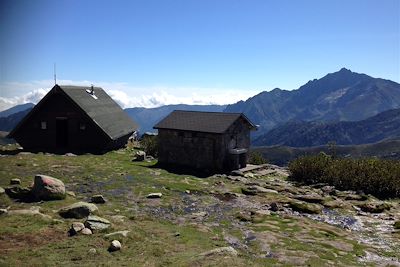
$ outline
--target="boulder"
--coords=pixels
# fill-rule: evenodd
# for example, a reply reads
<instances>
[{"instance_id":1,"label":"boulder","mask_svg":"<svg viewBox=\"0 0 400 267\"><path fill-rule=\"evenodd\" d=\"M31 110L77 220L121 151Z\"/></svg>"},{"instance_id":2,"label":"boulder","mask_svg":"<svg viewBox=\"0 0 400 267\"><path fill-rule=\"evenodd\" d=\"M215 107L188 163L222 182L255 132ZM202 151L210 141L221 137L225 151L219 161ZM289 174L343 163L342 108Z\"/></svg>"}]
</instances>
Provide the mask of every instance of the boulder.
<instances>
[{"instance_id":1,"label":"boulder","mask_svg":"<svg viewBox=\"0 0 400 267\"><path fill-rule=\"evenodd\" d=\"M110 244L109 248L108 249L109 252L114 252L120 250L122 246L121 247L121 243L117 240L113 240Z\"/></svg>"},{"instance_id":2,"label":"boulder","mask_svg":"<svg viewBox=\"0 0 400 267\"><path fill-rule=\"evenodd\" d=\"M92 230L103 230L109 228L111 225L110 221L100 217L92 215L90 215L85 222L84 225L88 228Z\"/></svg>"},{"instance_id":3,"label":"boulder","mask_svg":"<svg viewBox=\"0 0 400 267\"><path fill-rule=\"evenodd\" d=\"M14 178L10 180L10 185L20 185L21 184L21 180L17 178Z\"/></svg>"},{"instance_id":4,"label":"boulder","mask_svg":"<svg viewBox=\"0 0 400 267\"><path fill-rule=\"evenodd\" d=\"M278 191L272 189L268 189L260 186L254 185L250 186L247 187L243 188L242 189L242 193L246 195L250 195L267 194L278 194Z\"/></svg>"},{"instance_id":5,"label":"boulder","mask_svg":"<svg viewBox=\"0 0 400 267\"><path fill-rule=\"evenodd\" d=\"M293 201L289 203L290 208L292 208L292 210L297 211L302 213L317 214L321 213L322 212L322 208L320 205L316 204L303 202L297 201Z\"/></svg>"},{"instance_id":6,"label":"boulder","mask_svg":"<svg viewBox=\"0 0 400 267\"><path fill-rule=\"evenodd\" d=\"M134 159L132 160L137 161L144 161L146 158L146 153L143 151L137 151L135 154Z\"/></svg>"},{"instance_id":7,"label":"boulder","mask_svg":"<svg viewBox=\"0 0 400 267\"><path fill-rule=\"evenodd\" d=\"M146 196L148 198L161 198L162 197L162 193L151 193Z\"/></svg>"},{"instance_id":8,"label":"boulder","mask_svg":"<svg viewBox=\"0 0 400 267\"><path fill-rule=\"evenodd\" d=\"M17 186L10 186L12 187L7 187L5 188L5 192L10 198L24 200L29 200L32 198L31 189L32 188Z\"/></svg>"},{"instance_id":9,"label":"boulder","mask_svg":"<svg viewBox=\"0 0 400 267\"><path fill-rule=\"evenodd\" d=\"M83 202L78 202L73 204L66 207L62 208L58 211L59 215L64 218L74 218L79 219L84 218L97 211L98 209L96 205L91 203Z\"/></svg>"},{"instance_id":10,"label":"boulder","mask_svg":"<svg viewBox=\"0 0 400 267\"><path fill-rule=\"evenodd\" d=\"M83 230L85 227L83 223L79 222L73 222L70 229L69 228L68 234L71 236L75 235L79 232Z\"/></svg>"},{"instance_id":11,"label":"boulder","mask_svg":"<svg viewBox=\"0 0 400 267\"><path fill-rule=\"evenodd\" d=\"M383 202L370 202L368 203L364 203L358 206L362 211L372 213L381 213L386 210L390 210L391 206L390 204Z\"/></svg>"},{"instance_id":12,"label":"boulder","mask_svg":"<svg viewBox=\"0 0 400 267\"><path fill-rule=\"evenodd\" d=\"M238 256L238 252L232 247L231 246L227 247L222 247L218 248L205 252L199 255L204 257L216 255L221 255Z\"/></svg>"},{"instance_id":13,"label":"boulder","mask_svg":"<svg viewBox=\"0 0 400 267\"><path fill-rule=\"evenodd\" d=\"M319 195L315 194L311 194L309 195L298 195L293 198L306 202L311 203L322 203L324 199L324 198Z\"/></svg>"},{"instance_id":14,"label":"boulder","mask_svg":"<svg viewBox=\"0 0 400 267\"><path fill-rule=\"evenodd\" d=\"M92 235L92 231L88 228L83 228L85 229L82 229L80 233L83 235Z\"/></svg>"},{"instance_id":15,"label":"boulder","mask_svg":"<svg viewBox=\"0 0 400 267\"><path fill-rule=\"evenodd\" d=\"M102 195L98 194L100 195L95 195L91 197L91 202L94 203L98 204L102 204L106 203L106 200Z\"/></svg>"},{"instance_id":16,"label":"boulder","mask_svg":"<svg viewBox=\"0 0 400 267\"><path fill-rule=\"evenodd\" d=\"M46 175L36 175L34 179L34 184L32 190L32 194L36 199L45 200L57 200L64 199L66 196L66 192L64 183L60 180Z\"/></svg>"}]
</instances>

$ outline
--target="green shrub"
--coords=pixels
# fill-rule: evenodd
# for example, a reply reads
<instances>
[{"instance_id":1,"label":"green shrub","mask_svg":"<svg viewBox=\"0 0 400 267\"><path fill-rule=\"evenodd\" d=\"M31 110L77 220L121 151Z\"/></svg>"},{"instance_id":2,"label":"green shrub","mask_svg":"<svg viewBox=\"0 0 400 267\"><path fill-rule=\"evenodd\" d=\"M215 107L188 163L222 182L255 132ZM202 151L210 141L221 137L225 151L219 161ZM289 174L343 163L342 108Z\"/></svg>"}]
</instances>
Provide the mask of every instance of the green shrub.
<instances>
[{"instance_id":1,"label":"green shrub","mask_svg":"<svg viewBox=\"0 0 400 267\"><path fill-rule=\"evenodd\" d=\"M322 183L327 183L333 185L340 190L360 190L367 194L371 194L380 198L391 198L400 196L400 161L373 159L342 159L334 158L322 153L316 156L308 156L302 157L293 161L289 164L289 169L291 173L291 179L307 184Z\"/></svg>"},{"instance_id":2,"label":"green shrub","mask_svg":"<svg viewBox=\"0 0 400 267\"><path fill-rule=\"evenodd\" d=\"M150 155L156 157L158 156L158 140L157 136L145 136L140 142L140 146L146 154L146 155Z\"/></svg>"},{"instance_id":3,"label":"green shrub","mask_svg":"<svg viewBox=\"0 0 400 267\"><path fill-rule=\"evenodd\" d=\"M248 163L251 164L256 165L260 165L268 163L268 162L263 156L260 152L256 151L251 151L249 154L248 159Z\"/></svg>"}]
</instances>

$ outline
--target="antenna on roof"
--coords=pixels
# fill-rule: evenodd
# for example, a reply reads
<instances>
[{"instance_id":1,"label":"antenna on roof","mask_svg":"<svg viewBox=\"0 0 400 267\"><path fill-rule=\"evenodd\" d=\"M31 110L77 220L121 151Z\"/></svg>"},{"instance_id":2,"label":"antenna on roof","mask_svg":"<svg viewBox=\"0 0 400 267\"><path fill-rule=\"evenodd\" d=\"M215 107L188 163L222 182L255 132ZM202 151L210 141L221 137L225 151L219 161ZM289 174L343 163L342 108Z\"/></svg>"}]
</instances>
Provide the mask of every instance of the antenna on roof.
<instances>
[{"instance_id":1,"label":"antenna on roof","mask_svg":"<svg viewBox=\"0 0 400 267\"><path fill-rule=\"evenodd\" d=\"M56 63L54 63L54 78L55 86L57 84L56 77Z\"/></svg>"}]
</instances>

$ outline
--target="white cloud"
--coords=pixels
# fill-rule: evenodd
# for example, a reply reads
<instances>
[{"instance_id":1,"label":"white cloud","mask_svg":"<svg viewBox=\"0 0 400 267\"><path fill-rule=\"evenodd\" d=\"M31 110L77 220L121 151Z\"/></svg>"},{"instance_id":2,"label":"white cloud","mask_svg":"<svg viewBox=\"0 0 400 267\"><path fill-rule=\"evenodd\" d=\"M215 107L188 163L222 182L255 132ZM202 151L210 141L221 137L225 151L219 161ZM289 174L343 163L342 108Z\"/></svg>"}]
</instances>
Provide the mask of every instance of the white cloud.
<instances>
[{"instance_id":1,"label":"white cloud","mask_svg":"<svg viewBox=\"0 0 400 267\"><path fill-rule=\"evenodd\" d=\"M209 88L177 87L156 86L146 87L135 87L125 83L96 82L86 81L59 80L58 83L63 84L86 86L93 84L103 88L122 108L135 107L144 107L148 108L157 107L164 105L177 104L205 105L216 104L221 105L234 103L240 100L244 100L259 92L253 90L249 91L237 89L225 88ZM52 80L44 80L42 81L35 81L28 83L9 82L0 84L0 111L16 105L31 102L36 104L52 87Z\"/></svg>"}]
</instances>

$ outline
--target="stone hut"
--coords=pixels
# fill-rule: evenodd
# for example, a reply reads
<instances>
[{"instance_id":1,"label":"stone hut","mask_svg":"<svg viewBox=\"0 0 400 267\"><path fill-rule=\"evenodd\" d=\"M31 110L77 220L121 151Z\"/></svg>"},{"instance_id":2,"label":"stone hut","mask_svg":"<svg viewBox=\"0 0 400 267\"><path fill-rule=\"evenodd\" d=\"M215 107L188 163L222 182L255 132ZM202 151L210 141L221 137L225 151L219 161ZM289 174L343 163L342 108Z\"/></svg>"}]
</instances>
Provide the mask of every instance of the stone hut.
<instances>
[{"instance_id":1,"label":"stone hut","mask_svg":"<svg viewBox=\"0 0 400 267\"><path fill-rule=\"evenodd\" d=\"M246 167L248 150L250 146L250 130L256 130L256 127L243 113L206 112L175 110L153 127L158 130L158 139L159 145L158 160L161 165L187 167L205 172L224 172Z\"/></svg>"},{"instance_id":2,"label":"stone hut","mask_svg":"<svg viewBox=\"0 0 400 267\"><path fill-rule=\"evenodd\" d=\"M96 87L65 86L55 85L49 92L21 121L10 133L9 137L13 138L26 150L58 152L103 152L121 147L126 144L129 137L136 131L138 127L122 109L102 88Z\"/></svg>"}]
</instances>

